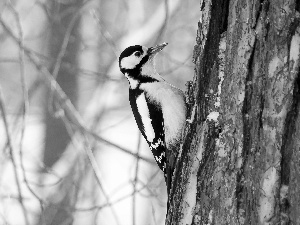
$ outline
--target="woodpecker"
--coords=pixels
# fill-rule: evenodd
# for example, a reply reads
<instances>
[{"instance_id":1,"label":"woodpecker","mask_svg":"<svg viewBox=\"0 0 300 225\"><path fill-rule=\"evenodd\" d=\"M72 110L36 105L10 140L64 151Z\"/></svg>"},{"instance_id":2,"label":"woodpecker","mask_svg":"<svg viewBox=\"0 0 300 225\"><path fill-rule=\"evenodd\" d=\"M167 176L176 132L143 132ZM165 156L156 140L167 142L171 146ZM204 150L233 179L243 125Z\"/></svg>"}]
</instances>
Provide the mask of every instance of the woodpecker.
<instances>
[{"instance_id":1,"label":"woodpecker","mask_svg":"<svg viewBox=\"0 0 300 225\"><path fill-rule=\"evenodd\" d=\"M129 81L129 100L138 128L147 142L159 167L164 173L168 194L171 189L172 178L177 157L180 148L181 136L182 130L184 126L186 118L186 113L185 96L183 91L166 82L156 71L154 58L168 43L164 43L150 48L138 45L128 47L122 52L119 58L119 66L121 71Z\"/></svg>"}]
</instances>

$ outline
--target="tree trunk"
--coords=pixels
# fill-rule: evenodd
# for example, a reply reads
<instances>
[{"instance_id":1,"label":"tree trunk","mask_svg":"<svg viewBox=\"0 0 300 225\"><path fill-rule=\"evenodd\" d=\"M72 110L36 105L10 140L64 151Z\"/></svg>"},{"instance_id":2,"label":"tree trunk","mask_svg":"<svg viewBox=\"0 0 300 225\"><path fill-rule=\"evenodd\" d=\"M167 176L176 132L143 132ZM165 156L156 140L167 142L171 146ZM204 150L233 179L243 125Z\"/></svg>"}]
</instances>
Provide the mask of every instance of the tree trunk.
<instances>
[{"instance_id":1,"label":"tree trunk","mask_svg":"<svg viewBox=\"0 0 300 225\"><path fill-rule=\"evenodd\" d=\"M300 224L300 159L300 95L299 56L300 48L299 1L291 0L256 1L236 0L202 0L200 6L201 14L197 37L197 44L194 49L195 77L188 93L189 99L189 118L184 136L185 140L174 176L170 204L166 224Z\"/></svg>"},{"instance_id":2,"label":"tree trunk","mask_svg":"<svg viewBox=\"0 0 300 225\"><path fill-rule=\"evenodd\" d=\"M50 70L54 78L71 101L76 106L78 96L77 95L78 90L77 81L78 71L73 68L77 65L79 48L80 44L78 28L80 23L80 14L81 0L76 0L68 3L62 2L61 3L48 1L51 14L51 34L49 40L49 54L52 60ZM76 204L78 192L80 188L78 186L74 187L73 180L82 178L84 171L84 166L74 166L72 176L65 177L60 186L60 191L54 195L48 196L49 204L41 211L40 219L36 224L72 224L74 218L72 214L74 210L72 207ZM50 87L48 90L46 110L46 128L45 141L44 158L43 162L46 168L52 167L61 156L71 140L67 129L59 114L63 112L58 100Z\"/></svg>"},{"instance_id":3,"label":"tree trunk","mask_svg":"<svg viewBox=\"0 0 300 225\"><path fill-rule=\"evenodd\" d=\"M51 36L49 39L49 54L53 61L50 70L60 86L74 105L77 103L77 79L78 71L71 68L77 66L77 59L80 43L78 30L78 26L80 19L79 12L81 5L81 0L77 0L70 3L65 3L49 2L52 14L51 29ZM54 95L50 92L53 90L48 90L46 110L46 128L44 158L44 162L45 166L50 167L58 160L64 151L71 139L65 126L61 119L54 115L60 113L60 110L56 103L57 99L50 97Z\"/></svg>"}]
</instances>

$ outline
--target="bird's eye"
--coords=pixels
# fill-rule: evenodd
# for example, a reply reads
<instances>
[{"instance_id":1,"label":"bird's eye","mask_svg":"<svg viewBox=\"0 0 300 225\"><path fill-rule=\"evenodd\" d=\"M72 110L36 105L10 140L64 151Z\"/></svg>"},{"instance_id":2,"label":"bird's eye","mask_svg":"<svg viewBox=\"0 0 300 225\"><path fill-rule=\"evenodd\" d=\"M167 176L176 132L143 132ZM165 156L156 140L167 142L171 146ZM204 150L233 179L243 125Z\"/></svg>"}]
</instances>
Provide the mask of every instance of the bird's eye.
<instances>
[{"instance_id":1,"label":"bird's eye","mask_svg":"<svg viewBox=\"0 0 300 225\"><path fill-rule=\"evenodd\" d=\"M141 56L141 52L138 51L134 53L135 56L140 57Z\"/></svg>"}]
</instances>

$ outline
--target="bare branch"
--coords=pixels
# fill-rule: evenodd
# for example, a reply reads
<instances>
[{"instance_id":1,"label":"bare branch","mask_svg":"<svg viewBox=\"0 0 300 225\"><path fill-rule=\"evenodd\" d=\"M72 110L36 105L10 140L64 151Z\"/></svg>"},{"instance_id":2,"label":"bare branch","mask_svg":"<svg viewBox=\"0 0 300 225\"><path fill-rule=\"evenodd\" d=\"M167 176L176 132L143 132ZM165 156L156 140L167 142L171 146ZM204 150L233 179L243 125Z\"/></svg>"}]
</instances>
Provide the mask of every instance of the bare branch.
<instances>
[{"instance_id":1,"label":"bare branch","mask_svg":"<svg viewBox=\"0 0 300 225\"><path fill-rule=\"evenodd\" d=\"M96 21L99 26L101 33L107 42L112 48L116 57L117 58L118 58L121 52L119 48L117 46L113 40L112 36L110 34L104 26L104 24L101 20L101 18L97 15L102 15L100 13L96 14L96 12L97 11L93 10L90 12Z\"/></svg>"},{"instance_id":2,"label":"bare branch","mask_svg":"<svg viewBox=\"0 0 300 225\"><path fill-rule=\"evenodd\" d=\"M4 104L4 100L1 88L0 91L0 108L3 120L6 133L7 142L9 149L9 155L10 155L13 166L14 174L16 176L14 176L18 191L18 201L20 202L22 210L26 225L30 225L27 213L26 208L23 201L23 196L21 186L19 179L16 160L14 154L15 151L14 151L11 140L8 123L6 115L7 115L6 112Z\"/></svg>"},{"instance_id":3,"label":"bare branch","mask_svg":"<svg viewBox=\"0 0 300 225\"><path fill-rule=\"evenodd\" d=\"M139 170L139 158L137 158L136 161L135 176L133 182L133 188L132 205L132 215L133 225L137 224L136 223L136 197L135 193L137 189L138 174ZM141 145L141 134L139 131L138 136L137 150L137 154L138 156L140 151Z\"/></svg>"}]
</instances>

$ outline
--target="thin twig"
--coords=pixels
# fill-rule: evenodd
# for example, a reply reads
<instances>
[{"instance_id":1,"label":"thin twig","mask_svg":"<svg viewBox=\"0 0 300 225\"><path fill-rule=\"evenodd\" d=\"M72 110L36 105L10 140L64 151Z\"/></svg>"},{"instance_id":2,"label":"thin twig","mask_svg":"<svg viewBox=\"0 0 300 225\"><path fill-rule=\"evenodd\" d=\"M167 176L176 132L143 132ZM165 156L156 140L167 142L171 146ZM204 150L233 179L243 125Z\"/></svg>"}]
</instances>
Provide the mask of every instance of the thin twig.
<instances>
[{"instance_id":1,"label":"thin twig","mask_svg":"<svg viewBox=\"0 0 300 225\"><path fill-rule=\"evenodd\" d=\"M18 199L21 205L22 210L26 225L30 225L29 221L25 205L24 205L22 192L21 185L20 183L18 174L16 161L14 155L14 151L11 140L8 123L6 115L7 115L6 112L4 104L4 100L1 88L0 89L0 108L3 120L6 133L7 143L9 148L9 152L13 166L13 168L15 176L14 176L18 191Z\"/></svg>"},{"instance_id":2,"label":"thin twig","mask_svg":"<svg viewBox=\"0 0 300 225\"><path fill-rule=\"evenodd\" d=\"M149 191L149 187L148 189L149 184L157 175L160 171L161 170L157 170L157 172L152 175L149 180L148 183L144 184L139 188L137 188L135 193L130 193L119 198L113 201L109 204L106 203L106 204L92 206L87 208L76 208L77 211L85 211L100 210L111 205L113 205L125 200L132 197L133 194L141 194L142 191L146 189L147 190Z\"/></svg>"},{"instance_id":3,"label":"thin twig","mask_svg":"<svg viewBox=\"0 0 300 225\"><path fill-rule=\"evenodd\" d=\"M96 10L93 10L90 12L96 21L99 26L100 31L104 38L110 46L111 46L114 53L117 59L119 57L120 53L121 53L119 48L117 46L113 40L112 36L110 34L104 26L104 23L102 23L98 15L102 15L100 13L96 14Z\"/></svg>"},{"instance_id":4,"label":"thin twig","mask_svg":"<svg viewBox=\"0 0 300 225\"><path fill-rule=\"evenodd\" d=\"M15 17L17 24L18 31L19 35L19 39L21 44L19 47L19 59L20 65L21 85L22 89L23 103L21 115L21 123L20 142L19 146L20 150L20 165L24 181L27 188L31 193L39 202L41 210L43 211L43 201L35 192L31 187L27 179L26 172L23 159L23 143L25 131L26 121L26 116L29 109L29 102L28 89L26 83L25 75L24 58L24 49L20 46L23 46L23 31L20 20L18 12L15 10L13 6L10 7Z\"/></svg>"},{"instance_id":5,"label":"thin twig","mask_svg":"<svg viewBox=\"0 0 300 225\"><path fill-rule=\"evenodd\" d=\"M157 225L156 217L155 212L155 208L154 210L153 204L151 204L151 208L152 214L154 225Z\"/></svg>"},{"instance_id":6,"label":"thin twig","mask_svg":"<svg viewBox=\"0 0 300 225\"><path fill-rule=\"evenodd\" d=\"M138 175L139 167L139 158L137 158L136 161L135 176L133 182L133 188L132 205L132 217L133 225L137 224L136 223L136 193L135 195L137 188ZM139 155L139 154L141 146L141 134L139 131L138 135L137 152L138 157Z\"/></svg>"},{"instance_id":7,"label":"thin twig","mask_svg":"<svg viewBox=\"0 0 300 225\"><path fill-rule=\"evenodd\" d=\"M101 143L107 144L128 154L135 157L136 158L140 160L142 160L152 165L156 165L155 161L152 159L144 157L125 148L107 140L103 138L97 134L91 131L85 129L85 132L92 136L97 140L103 142Z\"/></svg>"},{"instance_id":8,"label":"thin twig","mask_svg":"<svg viewBox=\"0 0 300 225\"><path fill-rule=\"evenodd\" d=\"M66 53L72 30L73 30L75 23L78 19L80 15L80 10L78 10L72 18L69 24L68 25L66 32L64 36L63 42L59 52L56 58L55 65L54 63L54 68L52 74L53 78L56 80L60 70L64 55ZM50 101L48 102L50 102L49 106L53 106L52 105L54 92L55 87L51 86ZM50 107L50 111L54 111L55 110L51 107ZM55 86L58 83L54 83Z\"/></svg>"}]
</instances>

